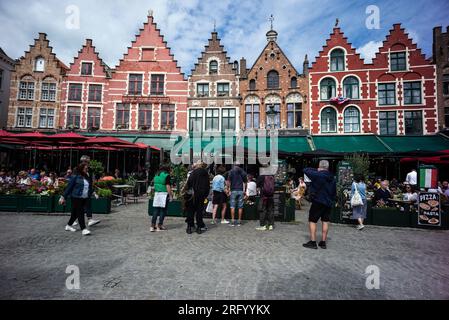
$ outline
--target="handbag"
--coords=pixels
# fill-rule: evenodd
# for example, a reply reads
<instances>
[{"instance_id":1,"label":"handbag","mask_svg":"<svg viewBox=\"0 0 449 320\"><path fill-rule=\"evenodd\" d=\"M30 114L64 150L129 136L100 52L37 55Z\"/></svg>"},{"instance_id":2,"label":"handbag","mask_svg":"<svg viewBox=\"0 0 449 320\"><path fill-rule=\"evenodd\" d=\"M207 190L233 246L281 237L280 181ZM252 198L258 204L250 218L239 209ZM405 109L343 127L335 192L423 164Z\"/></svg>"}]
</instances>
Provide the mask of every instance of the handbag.
<instances>
[{"instance_id":1,"label":"handbag","mask_svg":"<svg viewBox=\"0 0 449 320\"><path fill-rule=\"evenodd\" d=\"M213 205L212 201L209 201L207 206L206 211L208 213L213 213Z\"/></svg>"},{"instance_id":2,"label":"handbag","mask_svg":"<svg viewBox=\"0 0 449 320\"><path fill-rule=\"evenodd\" d=\"M358 192L357 184L354 184L355 188L355 190L350 202L352 207L363 206L363 201L359 191Z\"/></svg>"}]
</instances>

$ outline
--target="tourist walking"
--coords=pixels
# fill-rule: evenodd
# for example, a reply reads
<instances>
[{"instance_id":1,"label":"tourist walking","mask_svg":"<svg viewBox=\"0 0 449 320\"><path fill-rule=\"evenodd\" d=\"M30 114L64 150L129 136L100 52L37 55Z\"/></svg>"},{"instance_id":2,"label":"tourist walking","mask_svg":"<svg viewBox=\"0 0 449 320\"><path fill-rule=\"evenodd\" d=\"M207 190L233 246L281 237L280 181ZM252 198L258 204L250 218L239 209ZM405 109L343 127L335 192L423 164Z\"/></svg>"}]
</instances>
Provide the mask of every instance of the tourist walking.
<instances>
[{"instance_id":1,"label":"tourist walking","mask_svg":"<svg viewBox=\"0 0 449 320\"><path fill-rule=\"evenodd\" d=\"M364 222L367 216L367 208L366 189L366 185L364 181L364 176L358 174L355 178L351 188L351 203L353 211L352 218L353 220L357 220L358 224L356 228L357 230L361 230L365 229ZM353 202L358 202L354 204Z\"/></svg>"},{"instance_id":2,"label":"tourist walking","mask_svg":"<svg viewBox=\"0 0 449 320\"><path fill-rule=\"evenodd\" d=\"M88 172L88 168L87 164L83 163L78 167L76 175L71 179L64 193L64 195L60 197L59 204L64 205L68 197L71 197L72 207L70 219L64 230L74 232L77 230L73 227L75 222L77 219L83 236L91 235L91 232L86 228L84 214L85 216L85 209L87 201L91 192L92 186L89 181Z\"/></svg>"},{"instance_id":3,"label":"tourist walking","mask_svg":"<svg viewBox=\"0 0 449 320\"><path fill-rule=\"evenodd\" d=\"M169 169L168 165L162 164L159 169L154 178L154 187L155 195L153 201L153 207L152 220L150 230L150 232L161 231L165 231L166 229L163 224L168 208L168 203L173 200L173 195L171 187L171 178L169 173ZM159 222L157 225L157 219L159 215Z\"/></svg>"},{"instance_id":4,"label":"tourist walking","mask_svg":"<svg viewBox=\"0 0 449 320\"><path fill-rule=\"evenodd\" d=\"M225 179L224 177L225 169L222 165L217 168L217 174L212 181L212 187L213 195L212 202L213 206L212 219L212 224L216 224L216 219L218 208L221 207L221 224L230 224L225 218L227 206L227 196L225 192Z\"/></svg>"},{"instance_id":5,"label":"tourist walking","mask_svg":"<svg viewBox=\"0 0 449 320\"><path fill-rule=\"evenodd\" d=\"M240 226L243 214L244 202L244 195L246 192L247 177L247 173L240 167L240 163L236 162L233 168L229 173L227 183L229 188L231 192L230 198L231 218L232 220L230 226ZM238 222L235 221L235 210L238 209Z\"/></svg>"},{"instance_id":6,"label":"tourist walking","mask_svg":"<svg viewBox=\"0 0 449 320\"><path fill-rule=\"evenodd\" d=\"M334 175L329 172L329 162L325 160L320 161L318 169L308 168L304 169L304 173L312 181L309 188L310 194L310 199L312 203L309 213L309 231L311 240L302 246L312 249L317 249L316 236L317 223L321 218L322 224L322 239L319 243L319 246L325 250L327 247L326 243L329 227L330 215L336 196L336 181Z\"/></svg>"},{"instance_id":7,"label":"tourist walking","mask_svg":"<svg viewBox=\"0 0 449 320\"><path fill-rule=\"evenodd\" d=\"M206 164L200 161L199 161L189 176L185 187L188 193L192 194L191 200L186 202L187 219L186 217L187 228L186 232L191 235L195 226L195 219L196 221L196 233L201 234L206 228L203 219L203 213L205 209L205 202L210 190L210 184L209 175L206 169Z\"/></svg>"},{"instance_id":8,"label":"tourist walking","mask_svg":"<svg viewBox=\"0 0 449 320\"><path fill-rule=\"evenodd\" d=\"M260 217L260 226L256 228L256 230L263 231L270 230L270 231L274 229L274 199L275 183L275 179L273 175L260 175L257 181L257 187L259 188L262 202L262 209Z\"/></svg>"}]
</instances>

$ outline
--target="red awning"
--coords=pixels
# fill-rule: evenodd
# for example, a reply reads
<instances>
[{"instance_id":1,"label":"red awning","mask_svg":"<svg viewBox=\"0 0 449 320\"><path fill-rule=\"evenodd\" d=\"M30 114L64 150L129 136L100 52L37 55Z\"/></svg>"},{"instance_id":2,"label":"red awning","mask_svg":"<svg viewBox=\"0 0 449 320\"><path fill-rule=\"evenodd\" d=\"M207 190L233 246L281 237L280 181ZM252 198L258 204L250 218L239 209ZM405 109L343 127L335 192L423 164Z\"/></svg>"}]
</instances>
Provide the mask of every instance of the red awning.
<instances>
[{"instance_id":1,"label":"red awning","mask_svg":"<svg viewBox=\"0 0 449 320\"><path fill-rule=\"evenodd\" d=\"M67 133L63 133L49 136L47 137L52 140L57 140L61 142L74 142L72 143L80 142L88 140L88 138L84 136L71 132Z\"/></svg>"},{"instance_id":2,"label":"red awning","mask_svg":"<svg viewBox=\"0 0 449 320\"><path fill-rule=\"evenodd\" d=\"M48 140L49 136L43 134L39 132L34 132L30 133L23 133L14 135L15 138L18 138L24 140Z\"/></svg>"}]
</instances>

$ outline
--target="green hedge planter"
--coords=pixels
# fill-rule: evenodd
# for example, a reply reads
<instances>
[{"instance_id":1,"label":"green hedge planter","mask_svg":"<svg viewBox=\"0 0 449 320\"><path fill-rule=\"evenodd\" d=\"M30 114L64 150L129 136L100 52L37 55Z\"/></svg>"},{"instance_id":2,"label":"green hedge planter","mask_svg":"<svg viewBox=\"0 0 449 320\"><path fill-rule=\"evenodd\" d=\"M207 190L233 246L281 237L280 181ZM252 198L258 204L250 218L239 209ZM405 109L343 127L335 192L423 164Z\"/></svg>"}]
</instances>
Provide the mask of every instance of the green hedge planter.
<instances>
[{"instance_id":1,"label":"green hedge planter","mask_svg":"<svg viewBox=\"0 0 449 320\"><path fill-rule=\"evenodd\" d=\"M112 202L111 198L101 198L97 199L93 198L90 200L92 201L91 204L92 213L95 214L110 214L111 212L111 202Z\"/></svg>"},{"instance_id":2,"label":"green hedge planter","mask_svg":"<svg viewBox=\"0 0 449 320\"><path fill-rule=\"evenodd\" d=\"M372 208L372 221L374 225L382 226L397 227L411 227L410 223L411 215L410 213L402 212L395 208Z\"/></svg>"},{"instance_id":3,"label":"green hedge planter","mask_svg":"<svg viewBox=\"0 0 449 320\"><path fill-rule=\"evenodd\" d=\"M179 200L174 200L171 202L169 202L168 207L167 216L172 217L185 217L183 211L182 206L182 202ZM153 199L149 199L148 212L149 216L152 216L153 212L153 208L152 203L153 203Z\"/></svg>"},{"instance_id":4,"label":"green hedge planter","mask_svg":"<svg viewBox=\"0 0 449 320\"><path fill-rule=\"evenodd\" d=\"M46 212L48 213L53 212L54 196L31 196L21 195L18 200L19 200L19 204L18 209L19 212Z\"/></svg>"},{"instance_id":5,"label":"green hedge planter","mask_svg":"<svg viewBox=\"0 0 449 320\"><path fill-rule=\"evenodd\" d=\"M13 212L18 212L19 204L19 196L17 195L0 195L0 211Z\"/></svg>"}]
</instances>

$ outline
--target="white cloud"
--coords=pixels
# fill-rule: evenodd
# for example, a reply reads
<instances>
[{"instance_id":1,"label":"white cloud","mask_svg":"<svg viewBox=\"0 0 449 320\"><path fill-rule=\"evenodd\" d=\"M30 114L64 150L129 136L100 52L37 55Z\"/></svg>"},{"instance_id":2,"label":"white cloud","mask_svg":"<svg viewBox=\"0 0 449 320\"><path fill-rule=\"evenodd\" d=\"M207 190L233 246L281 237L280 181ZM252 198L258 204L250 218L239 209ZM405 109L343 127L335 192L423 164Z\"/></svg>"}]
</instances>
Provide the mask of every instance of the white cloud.
<instances>
[{"instance_id":1,"label":"white cloud","mask_svg":"<svg viewBox=\"0 0 449 320\"><path fill-rule=\"evenodd\" d=\"M361 55L362 58L364 58L366 63L371 63L373 58L374 58L379 49L382 45L382 41L369 41L369 42L362 46L357 50Z\"/></svg>"}]
</instances>

